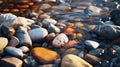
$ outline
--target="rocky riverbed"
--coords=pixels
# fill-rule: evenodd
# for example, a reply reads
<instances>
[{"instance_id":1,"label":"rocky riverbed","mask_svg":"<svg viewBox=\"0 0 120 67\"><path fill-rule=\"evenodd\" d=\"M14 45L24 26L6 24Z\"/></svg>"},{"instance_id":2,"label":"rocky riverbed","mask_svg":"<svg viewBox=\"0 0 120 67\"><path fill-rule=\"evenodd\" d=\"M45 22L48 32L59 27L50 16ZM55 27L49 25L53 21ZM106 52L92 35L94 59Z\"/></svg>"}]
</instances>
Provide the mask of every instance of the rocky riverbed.
<instances>
[{"instance_id":1,"label":"rocky riverbed","mask_svg":"<svg viewBox=\"0 0 120 67\"><path fill-rule=\"evenodd\" d=\"M0 15L0 67L119 67L120 65L120 55L120 22L120 12L119 5L120 1L118 0L84 0L51 0L18 0L20 1L14 0L7 0L3 1L1 0L0 9L1 14Z\"/></svg>"}]
</instances>

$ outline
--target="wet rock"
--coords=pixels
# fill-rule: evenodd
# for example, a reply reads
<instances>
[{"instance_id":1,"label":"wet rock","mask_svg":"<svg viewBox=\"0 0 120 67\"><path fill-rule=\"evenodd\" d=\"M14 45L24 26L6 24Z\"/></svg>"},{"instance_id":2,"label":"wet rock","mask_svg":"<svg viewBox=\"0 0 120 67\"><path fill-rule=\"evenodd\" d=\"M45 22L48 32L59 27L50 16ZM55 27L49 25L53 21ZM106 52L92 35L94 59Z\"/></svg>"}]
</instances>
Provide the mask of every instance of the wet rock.
<instances>
[{"instance_id":1,"label":"wet rock","mask_svg":"<svg viewBox=\"0 0 120 67\"><path fill-rule=\"evenodd\" d=\"M93 31L97 34L103 39L114 39L120 36L119 33L119 29L120 27L119 26L111 25L98 25L98 27L97 25ZM108 33L110 34L105 34ZM111 36L113 37L110 37Z\"/></svg>"},{"instance_id":2,"label":"wet rock","mask_svg":"<svg viewBox=\"0 0 120 67\"><path fill-rule=\"evenodd\" d=\"M83 38L85 36L81 33L77 33L76 36L76 37L78 40Z\"/></svg>"},{"instance_id":3,"label":"wet rock","mask_svg":"<svg viewBox=\"0 0 120 67\"><path fill-rule=\"evenodd\" d=\"M0 45L0 51L1 51L6 47L8 43L8 39L4 37L0 37L0 43L1 47Z\"/></svg>"},{"instance_id":4,"label":"wet rock","mask_svg":"<svg viewBox=\"0 0 120 67\"><path fill-rule=\"evenodd\" d=\"M87 7L84 11L86 14L91 15L100 15L102 10L101 8L94 6L91 5Z\"/></svg>"},{"instance_id":5,"label":"wet rock","mask_svg":"<svg viewBox=\"0 0 120 67\"><path fill-rule=\"evenodd\" d=\"M14 56L19 57L23 57L23 53L22 50L19 49L14 47L7 47L6 46L5 51Z\"/></svg>"},{"instance_id":6,"label":"wet rock","mask_svg":"<svg viewBox=\"0 0 120 67\"><path fill-rule=\"evenodd\" d=\"M63 46L69 41L67 36L63 33L60 34L54 38L53 42L52 40L52 45L55 47L59 47Z\"/></svg>"},{"instance_id":7,"label":"wet rock","mask_svg":"<svg viewBox=\"0 0 120 67\"><path fill-rule=\"evenodd\" d=\"M24 66L27 67L32 67L36 65L36 63L35 59L31 56L28 56L23 59L24 63Z\"/></svg>"},{"instance_id":8,"label":"wet rock","mask_svg":"<svg viewBox=\"0 0 120 67\"><path fill-rule=\"evenodd\" d=\"M104 53L104 49L100 48L99 48L89 51L89 54L96 55L94 56L99 56L103 54Z\"/></svg>"},{"instance_id":9,"label":"wet rock","mask_svg":"<svg viewBox=\"0 0 120 67\"><path fill-rule=\"evenodd\" d=\"M112 58L110 65L112 67L119 67L120 66L119 61L120 63L120 57L114 57L116 58Z\"/></svg>"},{"instance_id":10,"label":"wet rock","mask_svg":"<svg viewBox=\"0 0 120 67\"><path fill-rule=\"evenodd\" d=\"M50 9L51 7L51 5L46 3L44 4L42 4L39 9L46 10L46 9Z\"/></svg>"},{"instance_id":11,"label":"wet rock","mask_svg":"<svg viewBox=\"0 0 120 67\"><path fill-rule=\"evenodd\" d=\"M46 38L45 40L49 42L50 41L51 41L55 38L56 34L54 33L49 33Z\"/></svg>"},{"instance_id":12,"label":"wet rock","mask_svg":"<svg viewBox=\"0 0 120 67\"><path fill-rule=\"evenodd\" d=\"M29 48L25 46L21 46L19 49L23 51L24 53L30 51L30 49Z\"/></svg>"},{"instance_id":13,"label":"wet rock","mask_svg":"<svg viewBox=\"0 0 120 67\"><path fill-rule=\"evenodd\" d=\"M96 56L89 54L85 54L84 59L88 62L92 64L96 65L101 63L101 59Z\"/></svg>"},{"instance_id":14,"label":"wet rock","mask_svg":"<svg viewBox=\"0 0 120 67\"><path fill-rule=\"evenodd\" d=\"M37 48L33 48L32 51L32 56L38 60L39 62L46 63L51 63L58 59L59 57L58 53L57 53L54 51L50 50L46 48L40 47L35 47Z\"/></svg>"},{"instance_id":15,"label":"wet rock","mask_svg":"<svg viewBox=\"0 0 120 67\"><path fill-rule=\"evenodd\" d=\"M8 46L17 47L15 46L19 45L20 42L18 38L14 36L13 36L10 41L9 40Z\"/></svg>"},{"instance_id":16,"label":"wet rock","mask_svg":"<svg viewBox=\"0 0 120 67\"><path fill-rule=\"evenodd\" d=\"M64 6L60 5L58 6L53 6L52 9L54 10L58 10L56 9L61 10L71 10L71 7L69 6Z\"/></svg>"},{"instance_id":17,"label":"wet rock","mask_svg":"<svg viewBox=\"0 0 120 67\"><path fill-rule=\"evenodd\" d=\"M52 19L44 19L42 22L45 27L49 25L50 24L56 24L58 22L56 20Z\"/></svg>"},{"instance_id":18,"label":"wet rock","mask_svg":"<svg viewBox=\"0 0 120 67\"><path fill-rule=\"evenodd\" d=\"M14 23L13 22L17 17L14 15L10 13L5 13L7 14L1 14L0 17L1 21L0 19L1 24L2 22L1 27L2 25L6 26L10 26Z\"/></svg>"},{"instance_id":19,"label":"wet rock","mask_svg":"<svg viewBox=\"0 0 120 67\"><path fill-rule=\"evenodd\" d=\"M58 65L54 64L48 64L44 65L40 65L37 67L58 67Z\"/></svg>"},{"instance_id":20,"label":"wet rock","mask_svg":"<svg viewBox=\"0 0 120 67\"><path fill-rule=\"evenodd\" d=\"M45 2L56 2L56 0L45 0Z\"/></svg>"},{"instance_id":21,"label":"wet rock","mask_svg":"<svg viewBox=\"0 0 120 67\"><path fill-rule=\"evenodd\" d=\"M33 42L38 41L39 41L44 38L48 35L48 31L44 28L35 28L37 29L33 29L27 32L29 33L31 39L32 39ZM37 34L36 35L36 33L37 33Z\"/></svg>"},{"instance_id":22,"label":"wet rock","mask_svg":"<svg viewBox=\"0 0 120 67\"><path fill-rule=\"evenodd\" d=\"M116 10L112 10L110 13L111 19L116 25L120 25L120 23L118 22L120 22L119 18L120 18L119 14L120 16L120 10L118 9L114 9Z\"/></svg>"},{"instance_id":23,"label":"wet rock","mask_svg":"<svg viewBox=\"0 0 120 67\"><path fill-rule=\"evenodd\" d=\"M93 66L81 58L77 56L70 54L65 56L64 56L62 60L61 67L93 67Z\"/></svg>"},{"instance_id":24,"label":"wet rock","mask_svg":"<svg viewBox=\"0 0 120 67\"><path fill-rule=\"evenodd\" d=\"M29 27L32 29L40 28L42 26L35 24L33 24Z\"/></svg>"},{"instance_id":25,"label":"wet rock","mask_svg":"<svg viewBox=\"0 0 120 67\"><path fill-rule=\"evenodd\" d=\"M43 14L38 17L41 19L49 19L51 16L47 14Z\"/></svg>"},{"instance_id":26,"label":"wet rock","mask_svg":"<svg viewBox=\"0 0 120 67\"><path fill-rule=\"evenodd\" d=\"M75 23L74 27L79 28L85 27L84 26L84 24L80 23Z\"/></svg>"},{"instance_id":27,"label":"wet rock","mask_svg":"<svg viewBox=\"0 0 120 67\"><path fill-rule=\"evenodd\" d=\"M16 35L15 36L19 39L20 43L20 45L25 45L31 47L32 46L32 42L30 37L28 33L26 28L22 27L21 27L17 30L16 31Z\"/></svg>"},{"instance_id":28,"label":"wet rock","mask_svg":"<svg viewBox=\"0 0 120 67\"><path fill-rule=\"evenodd\" d=\"M42 0L31 0L34 2L42 2Z\"/></svg>"},{"instance_id":29,"label":"wet rock","mask_svg":"<svg viewBox=\"0 0 120 67\"><path fill-rule=\"evenodd\" d=\"M72 28L68 28L63 32L66 34L71 34L75 33L75 30Z\"/></svg>"},{"instance_id":30,"label":"wet rock","mask_svg":"<svg viewBox=\"0 0 120 67\"><path fill-rule=\"evenodd\" d=\"M69 40L67 44L66 42L66 45L63 46L66 48L70 48L76 46L74 45L78 45L78 41L74 40Z\"/></svg>"},{"instance_id":31,"label":"wet rock","mask_svg":"<svg viewBox=\"0 0 120 67\"><path fill-rule=\"evenodd\" d=\"M2 25L1 28L2 37L3 36L9 38L11 38L15 33L15 29L14 28Z\"/></svg>"},{"instance_id":32,"label":"wet rock","mask_svg":"<svg viewBox=\"0 0 120 67\"><path fill-rule=\"evenodd\" d=\"M117 51L116 52L119 56L120 54L120 46L116 45L113 45L112 48Z\"/></svg>"},{"instance_id":33,"label":"wet rock","mask_svg":"<svg viewBox=\"0 0 120 67\"><path fill-rule=\"evenodd\" d=\"M55 33L59 33L60 31L60 29L56 26L52 24L49 24L48 29L48 31L52 33L52 32Z\"/></svg>"},{"instance_id":34,"label":"wet rock","mask_svg":"<svg viewBox=\"0 0 120 67\"><path fill-rule=\"evenodd\" d=\"M74 48L70 48L68 49L63 53L62 57L64 57L66 55L71 54L78 55L78 54L80 51L78 49Z\"/></svg>"},{"instance_id":35,"label":"wet rock","mask_svg":"<svg viewBox=\"0 0 120 67\"><path fill-rule=\"evenodd\" d=\"M2 67L22 67L22 63L23 64L22 60L19 59L15 57L6 57L1 59L1 63Z\"/></svg>"},{"instance_id":36,"label":"wet rock","mask_svg":"<svg viewBox=\"0 0 120 67\"><path fill-rule=\"evenodd\" d=\"M88 49L96 49L100 44L97 42L91 40L87 40L84 42Z\"/></svg>"}]
</instances>

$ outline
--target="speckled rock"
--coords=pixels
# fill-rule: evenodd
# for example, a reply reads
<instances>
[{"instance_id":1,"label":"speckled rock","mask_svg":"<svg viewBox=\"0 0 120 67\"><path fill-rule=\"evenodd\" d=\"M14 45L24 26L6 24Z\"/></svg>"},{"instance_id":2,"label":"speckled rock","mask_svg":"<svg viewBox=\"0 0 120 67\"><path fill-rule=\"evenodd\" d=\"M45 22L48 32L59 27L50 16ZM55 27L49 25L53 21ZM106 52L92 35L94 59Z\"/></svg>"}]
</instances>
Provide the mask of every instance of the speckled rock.
<instances>
[{"instance_id":1,"label":"speckled rock","mask_svg":"<svg viewBox=\"0 0 120 67\"><path fill-rule=\"evenodd\" d=\"M49 24L48 29L48 31L52 33L52 32L55 33L59 33L60 31L60 29L56 26L52 24Z\"/></svg>"},{"instance_id":2,"label":"speckled rock","mask_svg":"<svg viewBox=\"0 0 120 67\"><path fill-rule=\"evenodd\" d=\"M50 50L46 48L40 47L35 47L37 48L33 48L32 51L32 56L38 60L40 62L45 63L49 63L53 62L59 58L58 52L57 54L55 51Z\"/></svg>"},{"instance_id":3,"label":"speckled rock","mask_svg":"<svg viewBox=\"0 0 120 67\"><path fill-rule=\"evenodd\" d=\"M22 50L18 49L19 48L12 47L8 46L10 47L6 47L5 50L5 51L14 56L19 57L23 57L23 53Z\"/></svg>"},{"instance_id":4,"label":"speckled rock","mask_svg":"<svg viewBox=\"0 0 120 67\"><path fill-rule=\"evenodd\" d=\"M2 67L22 67L22 63L23 64L22 60L19 59L15 57L6 57L1 59L1 63Z\"/></svg>"},{"instance_id":5,"label":"speckled rock","mask_svg":"<svg viewBox=\"0 0 120 67\"><path fill-rule=\"evenodd\" d=\"M29 48L25 46L20 46L22 47L18 48L24 52L27 52L31 50Z\"/></svg>"},{"instance_id":6,"label":"speckled rock","mask_svg":"<svg viewBox=\"0 0 120 67\"><path fill-rule=\"evenodd\" d=\"M0 51L4 49L7 45L8 43L8 39L4 37L0 37Z\"/></svg>"},{"instance_id":7,"label":"speckled rock","mask_svg":"<svg viewBox=\"0 0 120 67\"><path fill-rule=\"evenodd\" d=\"M20 42L18 38L14 36L13 36L10 41L9 40L8 46L16 47Z\"/></svg>"},{"instance_id":8,"label":"speckled rock","mask_svg":"<svg viewBox=\"0 0 120 67\"><path fill-rule=\"evenodd\" d=\"M48 31L44 28L35 28L37 29L33 29L29 31L28 32L33 42L34 41L39 41L44 38L48 35Z\"/></svg>"},{"instance_id":9,"label":"speckled rock","mask_svg":"<svg viewBox=\"0 0 120 67\"><path fill-rule=\"evenodd\" d=\"M64 56L62 60L61 67L93 67L93 66L81 58L75 55L70 54L65 56Z\"/></svg>"},{"instance_id":10,"label":"speckled rock","mask_svg":"<svg viewBox=\"0 0 120 67\"><path fill-rule=\"evenodd\" d=\"M59 47L63 46L69 41L67 36L63 33L60 34L54 38L53 42L52 40L52 45L55 47Z\"/></svg>"},{"instance_id":11,"label":"speckled rock","mask_svg":"<svg viewBox=\"0 0 120 67\"><path fill-rule=\"evenodd\" d=\"M100 44L97 42L90 40L86 40L85 43L86 46L88 46L88 49L96 49Z\"/></svg>"}]
</instances>

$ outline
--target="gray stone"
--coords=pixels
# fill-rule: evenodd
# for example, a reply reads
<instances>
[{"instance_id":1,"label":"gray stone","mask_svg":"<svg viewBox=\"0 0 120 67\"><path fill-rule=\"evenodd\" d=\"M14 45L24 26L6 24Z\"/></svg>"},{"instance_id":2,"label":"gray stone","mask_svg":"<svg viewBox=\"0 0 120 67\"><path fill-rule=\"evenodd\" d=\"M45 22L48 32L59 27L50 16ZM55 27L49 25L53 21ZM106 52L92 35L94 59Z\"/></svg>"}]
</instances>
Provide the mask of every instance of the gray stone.
<instances>
[{"instance_id":1,"label":"gray stone","mask_svg":"<svg viewBox=\"0 0 120 67\"><path fill-rule=\"evenodd\" d=\"M29 31L28 32L33 42L42 40L44 38L48 35L48 31L44 28L35 28L37 29L33 29Z\"/></svg>"},{"instance_id":2,"label":"gray stone","mask_svg":"<svg viewBox=\"0 0 120 67\"><path fill-rule=\"evenodd\" d=\"M10 54L17 57L23 57L23 53L22 50L19 49L14 47L9 47L9 46L4 49Z\"/></svg>"}]
</instances>

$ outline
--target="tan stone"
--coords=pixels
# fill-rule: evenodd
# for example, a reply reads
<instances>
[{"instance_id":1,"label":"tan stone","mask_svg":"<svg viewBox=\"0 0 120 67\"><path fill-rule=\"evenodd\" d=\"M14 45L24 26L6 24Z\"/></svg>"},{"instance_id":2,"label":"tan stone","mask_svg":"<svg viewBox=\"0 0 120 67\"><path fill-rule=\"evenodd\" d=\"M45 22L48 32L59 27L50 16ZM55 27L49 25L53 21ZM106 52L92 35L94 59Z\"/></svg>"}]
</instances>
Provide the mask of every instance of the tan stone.
<instances>
[{"instance_id":1,"label":"tan stone","mask_svg":"<svg viewBox=\"0 0 120 67\"><path fill-rule=\"evenodd\" d=\"M0 51L4 49L7 45L8 43L8 39L3 37L0 37Z\"/></svg>"},{"instance_id":2,"label":"tan stone","mask_svg":"<svg viewBox=\"0 0 120 67\"><path fill-rule=\"evenodd\" d=\"M19 59L15 57L6 57L1 59L1 64L2 62L3 67L22 67L22 63L24 63Z\"/></svg>"},{"instance_id":3,"label":"tan stone","mask_svg":"<svg viewBox=\"0 0 120 67\"><path fill-rule=\"evenodd\" d=\"M62 60L61 67L93 67L93 66L81 58L75 55L70 54L65 56L64 56Z\"/></svg>"}]
</instances>

